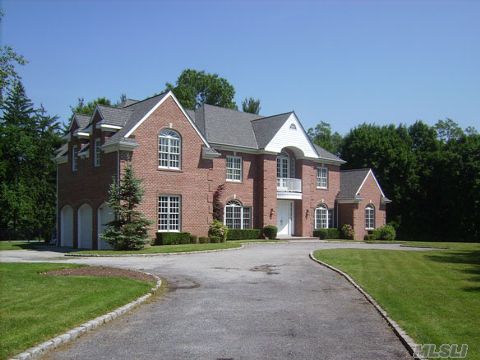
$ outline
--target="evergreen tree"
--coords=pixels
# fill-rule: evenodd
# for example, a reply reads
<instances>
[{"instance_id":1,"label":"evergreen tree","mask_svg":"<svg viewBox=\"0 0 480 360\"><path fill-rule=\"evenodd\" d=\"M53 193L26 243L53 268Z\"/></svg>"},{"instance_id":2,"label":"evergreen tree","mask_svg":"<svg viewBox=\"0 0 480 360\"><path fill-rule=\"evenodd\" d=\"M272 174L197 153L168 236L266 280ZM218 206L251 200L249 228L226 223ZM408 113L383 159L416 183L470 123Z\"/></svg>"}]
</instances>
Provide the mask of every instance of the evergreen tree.
<instances>
[{"instance_id":1,"label":"evergreen tree","mask_svg":"<svg viewBox=\"0 0 480 360\"><path fill-rule=\"evenodd\" d=\"M242 108L243 112L246 112L259 115L261 109L260 102L260 100L252 97L248 98L245 98L242 102Z\"/></svg>"},{"instance_id":2,"label":"evergreen tree","mask_svg":"<svg viewBox=\"0 0 480 360\"><path fill-rule=\"evenodd\" d=\"M151 223L141 212L135 209L141 201L143 196L143 189L141 185L141 181L134 176L132 167L128 165L125 170L124 175L119 183L114 179L110 187L108 204L115 214L115 219L108 224L106 230L101 238L106 241L117 250L138 250L143 248L148 240L148 228Z\"/></svg>"},{"instance_id":3,"label":"evergreen tree","mask_svg":"<svg viewBox=\"0 0 480 360\"><path fill-rule=\"evenodd\" d=\"M61 144L59 133L59 126L55 117L48 116L43 108L34 109L32 102L26 95L24 87L20 82L16 82L9 91L1 108L2 114L0 121L0 205L2 210L0 214L0 226L3 230L0 237L5 238L18 238L41 237L45 239L49 237L55 222L55 167L51 159L55 151Z\"/></svg>"}]
</instances>

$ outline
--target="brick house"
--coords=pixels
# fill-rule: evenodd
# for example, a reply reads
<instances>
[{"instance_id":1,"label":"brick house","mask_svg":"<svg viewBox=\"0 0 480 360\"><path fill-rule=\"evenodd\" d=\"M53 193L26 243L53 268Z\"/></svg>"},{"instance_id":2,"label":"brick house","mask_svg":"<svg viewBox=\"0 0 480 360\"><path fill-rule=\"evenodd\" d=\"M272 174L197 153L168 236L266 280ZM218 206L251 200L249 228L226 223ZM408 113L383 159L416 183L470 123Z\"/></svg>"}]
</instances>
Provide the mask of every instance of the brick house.
<instances>
[{"instance_id":1,"label":"brick house","mask_svg":"<svg viewBox=\"0 0 480 360\"><path fill-rule=\"evenodd\" d=\"M101 249L109 246L98 238L113 214L106 204L108 188L114 178L118 179L127 164L131 164L137 177L142 179L145 192L140 210L155 223L149 231L152 239L157 231L184 231L204 237L213 218L213 196L221 184L225 184L219 200L222 204L225 224L232 228L260 228L269 224L278 225L278 236L312 236L314 228L339 227L347 222L355 228L356 239L362 239L368 230L385 224L385 206L388 200L383 193L372 171L368 169L341 171L340 167L344 161L312 143L294 112L265 117L209 105L205 105L194 111L184 109L172 93L168 92L139 101L129 100L117 107L98 105L92 116L75 115L66 138L68 142L57 151L57 224L59 241L62 246Z\"/></svg>"}]
</instances>

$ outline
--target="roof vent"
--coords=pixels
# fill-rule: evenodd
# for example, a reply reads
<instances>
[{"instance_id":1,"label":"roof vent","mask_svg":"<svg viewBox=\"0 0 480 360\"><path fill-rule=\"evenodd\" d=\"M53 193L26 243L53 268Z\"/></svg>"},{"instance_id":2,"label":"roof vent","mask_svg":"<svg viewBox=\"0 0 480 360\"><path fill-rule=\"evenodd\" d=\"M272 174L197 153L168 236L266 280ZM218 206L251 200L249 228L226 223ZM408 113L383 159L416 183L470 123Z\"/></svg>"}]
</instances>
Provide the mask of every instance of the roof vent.
<instances>
[{"instance_id":1,"label":"roof vent","mask_svg":"<svg viewBox=\"0 0 480 360\"><path fill-rule=\"evenodd\" d=\"M293 130L297 130L297 129L296 125L292 123L290 126L290 129Z\"/></svg>"}]
</instances>

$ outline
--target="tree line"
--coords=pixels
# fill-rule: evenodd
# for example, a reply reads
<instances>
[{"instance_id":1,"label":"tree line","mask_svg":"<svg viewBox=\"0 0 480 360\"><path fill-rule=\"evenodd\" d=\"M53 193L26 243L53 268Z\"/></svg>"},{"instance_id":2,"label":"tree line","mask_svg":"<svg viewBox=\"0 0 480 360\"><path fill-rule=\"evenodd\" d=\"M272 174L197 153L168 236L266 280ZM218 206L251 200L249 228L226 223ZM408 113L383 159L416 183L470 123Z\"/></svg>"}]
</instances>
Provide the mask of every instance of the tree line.
<instances>
[{"instance_id":1,"label":"tree line","mask_svg":"<svg viewBox=\"0 0 480 360\"><path fill-rule=\"evenodd\" d=\"M342 168L348 169L369 167L373 169L385 193L393 202L387 206L387 220L397 228L398 238L407 240L468 241L480 241L480 136L474 127L463 129L451 119L439 120L433 127L419 120L410 126L402 125L386 125L362 124L352 129L344 136L332 131L329 123L323 122L307 131L314 142L338 155L347 162Z\"/></svg>"}]
</instances>

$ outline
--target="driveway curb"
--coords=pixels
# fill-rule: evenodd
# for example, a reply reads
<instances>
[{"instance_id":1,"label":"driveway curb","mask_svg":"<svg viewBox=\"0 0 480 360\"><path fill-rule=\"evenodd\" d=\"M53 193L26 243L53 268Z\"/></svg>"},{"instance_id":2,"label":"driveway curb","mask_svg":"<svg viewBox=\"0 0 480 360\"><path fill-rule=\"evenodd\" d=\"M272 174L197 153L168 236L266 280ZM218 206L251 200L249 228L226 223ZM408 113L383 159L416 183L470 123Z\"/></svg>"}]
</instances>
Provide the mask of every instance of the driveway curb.
<instances>
[{"instance_id":1,"label":"driveway curb","mask_svg":"<svg viewBox=\"0 0 480 360\"><path fill-rule=\"evenodd\" d=\"M144 272L142 273L153 276L157 281L154 287L150 289L149 293L146 294L129 303L114 310L106 314L84 323L66 332L29 349L11 358L10 360L27 360L36 359L47 352L67 343L71 342L81 335L115 319L129 311L138 305L142 304L148 299L160 288L162 281L159 277L150 273Z\"/></svg>"},{"instance_id":2,"label":"driveway curb","mask_svg":"<svg viewBox=\"0 0 480 360\"><path fill-rule=\"evenodd\" d=\"M419 347L415 342L394 320L389 317L387 313L370 295L347 274L339 269L332 266L314 257L314 251L309 252L309 256L313 261L330 269L336 272L342 276L356 288L373 306L377 311L384 319L392 329L395 334L400 340L410 354L414 359L423 360L428 360L420 355L415 353L415 349Z\"/></svg>"}]
</instances>

